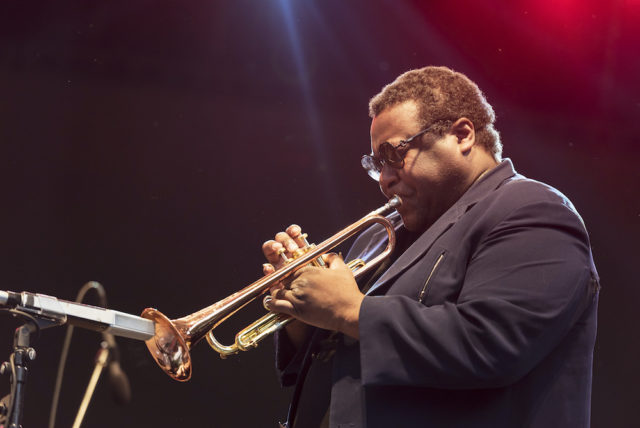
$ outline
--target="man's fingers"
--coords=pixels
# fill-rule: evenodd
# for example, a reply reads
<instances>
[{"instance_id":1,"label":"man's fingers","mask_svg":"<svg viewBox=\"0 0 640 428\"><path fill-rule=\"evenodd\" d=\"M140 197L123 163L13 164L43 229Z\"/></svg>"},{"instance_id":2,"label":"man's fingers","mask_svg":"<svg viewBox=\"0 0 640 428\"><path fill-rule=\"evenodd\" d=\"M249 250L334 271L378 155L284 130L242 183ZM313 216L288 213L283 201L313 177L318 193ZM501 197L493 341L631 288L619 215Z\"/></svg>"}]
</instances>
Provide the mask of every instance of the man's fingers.
<instances>
[{"instance_id":1,"label":"man's fingers","mask_svg":"<svg viewBox=\"0 0 640 428\"><path fill-rule=\"evenodd\" d=\"M281 243L274 240L271 240L264 242L262 246L262 250L264 254L267 259L267 261L273 265L277 265L282 262L282 258L279 253L279 250L284 247Z\"/></svg>"},{"instance_id":2,"label":"man's fingers","mask_svg":"<svg viewBox=\"0 0 640 428\"><path fill-rule=\"evenodd\" d=\"M301 227L295 224L293 224L288 227L285 231L296 243L298 247L302 248L306 246L306 245L302 236L302 232Z\"/></svg>"},{"instance_id":3,"label":"man's fingers","mask_svg":"<svg viewBox=\"0 0 640 428\"><path fill-rule=\"evenodd\" d=\"M285 232L280 232L276 234L274 239L266 241L262 244L262 250L268 262L277 267L279 267L285 260L285 258L291 258L293 253L300 248L304 247L305 245L301 232L300 226L294 224L288 227Z\"/></svg>"},{"instance_id":4,"label":"man's fingers","mask_svg":"<svg viewBox=\"0 0 640 428\"><path fill-rule=\"evenodd\" d=\"M294 315L295 311L294 305L287 299L292 298L291 291L284 288L271 289L271 294L266 296L263 300L263 304L266 309L273 312L284 313L290 315Z\"/></svg>"},{"instance_id":5,"label":"man's fingers","mask_svg":"<svg viewBox=\"0 0 640 428\"><path fill-rule=\"evenodd\" d=\"M330 269L341 269L345 267L345 263L341 255L340 255L336 253L328 253L323 256L325 263L326 263Z\"/></svg>"},{"instance_id":6,"label":"man's fingers","mask_svg":"<svg viewBox=\"0 0 640 428\"><path fill-rule=\"evenodd\" d=\"M293 280L297 279L303 274L312 272L316 269L321 269L323 268L318 268L314 266L308 265L306 265L294 271L290 278Z\"/></svg>"},{"instance_id":7,"label":"man's fingers","mask_svg":"<svg viewBox=\"0 0 640 428\"><path fill-rule=\"evenodd\" d=\"M305 246L300 227L294 224L288 227L285 232L280 232L275 235L275 239L266 241L262 245L262 250L268 262L263 265L263 274L267 276L273 273L285 264L285 259L293 257L292 253ZM285 299L286 286L290 283L291 278L284 281L286 283L279 282L271 287L268 294L263 298L263 305L266 309L284 313L291 314L294 308L292 304Z\"/></svg>"},{"instance_id":8,"label":"man's fingers","mask_svg":"<svg viewBox=\"0 0 640 428\"><path fill-rule=\"evenodd\" d=\"M283 284L279 283L277 285L272 287L270 290L270 294L273 299L284 299L286 294L286 291L288 291Z\"/></svg>"},{"instance_id":9,"label":"man's fingers","mask_svg":"<svg viewBox=\"0 0 640 428\"><path fill-rule=\"evenodd\" d=\"M271 300L266 306L270 311L278 313L283 313L288 315L295 316L295 309L294 305L290 302L286 300Z\"/></svg>"},{"instance_id":10,"label":"man's fingers","mask_svg":"<svg viewBox=\"0 0 640 428\"><path fill-rule=\"evenodd\" d=\"M263 263L263 274L266 276L274 272L275 271L275 267L273 265L269 263L265 263L264 265Z\"/></svg>"},{"instance_id":11,"label":"man's fingers","mask_svg":"<svg viewBox=\"0 0 640 428\"><path fill-rule=\"evenodd\" d=\"M284 232L280 232L276 234L275 239L278 242L287 250L287 256L288 256L300 247L298 245L296 242L288 233Z\"/></svg>"}]
</instances>

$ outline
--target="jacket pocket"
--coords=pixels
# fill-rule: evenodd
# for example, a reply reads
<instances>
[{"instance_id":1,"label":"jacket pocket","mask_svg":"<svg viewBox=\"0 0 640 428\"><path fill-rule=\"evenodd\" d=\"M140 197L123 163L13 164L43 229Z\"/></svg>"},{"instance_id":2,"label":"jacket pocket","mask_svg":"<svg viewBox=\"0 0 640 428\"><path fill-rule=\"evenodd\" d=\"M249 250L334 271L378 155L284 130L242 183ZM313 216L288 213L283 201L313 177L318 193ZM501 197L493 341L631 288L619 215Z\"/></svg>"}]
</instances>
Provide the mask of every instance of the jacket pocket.
<instances>
[{"instance_id":1,"label":"jacket pocket","mask_svg":"<svg viewBox=\"0 0 640 428\"><path fill-rule=\"evenodd\" d=\"M429 283L436 273L440 265L441 266L446 254L446 251L442 251L436 260L429 274L426 279L424 284L418 296L418 301L423 304L429 292Z\"/></svg>"}]
</instances>

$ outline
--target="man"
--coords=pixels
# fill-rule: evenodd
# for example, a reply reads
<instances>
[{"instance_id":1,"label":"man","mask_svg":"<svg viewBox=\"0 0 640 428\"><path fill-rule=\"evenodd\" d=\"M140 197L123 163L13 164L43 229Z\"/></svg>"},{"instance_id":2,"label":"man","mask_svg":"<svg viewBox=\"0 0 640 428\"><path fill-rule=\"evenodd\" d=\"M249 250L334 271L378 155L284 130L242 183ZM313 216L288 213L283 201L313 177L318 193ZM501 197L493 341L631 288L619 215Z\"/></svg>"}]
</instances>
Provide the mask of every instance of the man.
<instances>
[{"instance_id":1,"label":"man","mask_svg":"<svg viewBox=\"0 0 640 428\"><path fill-rule=\"evenodd\" d=\"M589 427L592 355L595 340L598 281L584 224L570 202L555 189L517 174L509 160L501 160L501 142L493 126L495 114L476 85L463 75L443 67L428 67L401 75L370 101L372 154L363 158L363 164L386 196L400 195L402 204L390 219L397 224L398 247L386 264L358 285L339 255L326 256L328 269L311 267L298 270L287 283L274 287L264 303L272 310L289 314L299 319L277 338L277 363L284 385L297 384L289 421L294 427ZM287 255L302 245L299 226L292 226L263 245L267 274L282 264L281 251ZM382 249L386 234L373 227L358 237L348 257L369 257Z\"/></svg>"}]
</instances>

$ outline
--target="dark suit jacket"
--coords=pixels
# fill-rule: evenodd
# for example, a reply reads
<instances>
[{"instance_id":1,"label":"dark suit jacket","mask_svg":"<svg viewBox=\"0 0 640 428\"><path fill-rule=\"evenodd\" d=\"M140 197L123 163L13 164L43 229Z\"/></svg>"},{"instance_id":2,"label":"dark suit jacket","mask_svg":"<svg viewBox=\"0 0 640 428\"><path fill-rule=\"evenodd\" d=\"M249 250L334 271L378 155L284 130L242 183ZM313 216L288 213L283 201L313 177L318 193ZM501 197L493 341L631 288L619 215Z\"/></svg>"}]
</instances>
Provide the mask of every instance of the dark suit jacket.
<instances>
[{"instance_id":1,"label":"dark suit jacket","mask_svg":"<svg viewBox=\"0 0 640 428\"><path fill-rule=\"evenodd\" d=\"M360 314L360 341L341 336L333 359L330 413L330 427L589 427L592 359L595 338L598 281L584 224L570 202L554 188L518 175L507 159L473 185L434 225L417 239L374 284L363 301ZM384 247L383 231L372 228L356 240L348 258L358 254L368 258Z\"/></svg>"}]
</instances>

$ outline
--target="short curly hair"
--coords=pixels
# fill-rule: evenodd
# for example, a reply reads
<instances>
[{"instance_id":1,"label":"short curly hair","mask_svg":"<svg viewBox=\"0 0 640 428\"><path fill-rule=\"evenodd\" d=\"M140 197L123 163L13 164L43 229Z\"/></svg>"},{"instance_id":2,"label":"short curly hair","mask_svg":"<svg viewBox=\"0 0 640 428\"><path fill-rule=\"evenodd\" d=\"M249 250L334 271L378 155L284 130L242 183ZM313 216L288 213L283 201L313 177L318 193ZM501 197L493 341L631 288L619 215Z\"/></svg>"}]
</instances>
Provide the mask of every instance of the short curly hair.
<instances>
[{"instance_id":1,"label":"short curly hair","mask_svg":"<svg viewBox=\"0 0 640 428\"><path fill-rule=\"evenodd\" d=\"M410 100L417 102L420 120L423 127L439 122L451 124L461 117L465 117L473 122L477 140L489 153L499 160L502 153L502 145L499 134L494 128L495 116L494 110L476 84L463 74L444 67L429 66L423 68L409 71L402 74L393 82L385 86L382 91L371 99L369 105L369 114L373 118L388 108ZM443 134L447 128L442 127L438 130Z\"/></svg>"}]
</instances>

